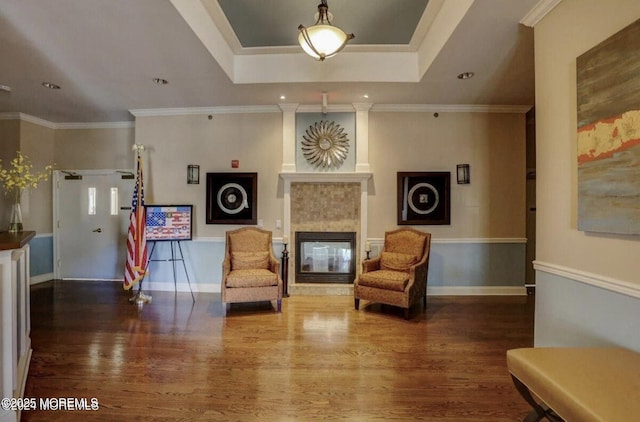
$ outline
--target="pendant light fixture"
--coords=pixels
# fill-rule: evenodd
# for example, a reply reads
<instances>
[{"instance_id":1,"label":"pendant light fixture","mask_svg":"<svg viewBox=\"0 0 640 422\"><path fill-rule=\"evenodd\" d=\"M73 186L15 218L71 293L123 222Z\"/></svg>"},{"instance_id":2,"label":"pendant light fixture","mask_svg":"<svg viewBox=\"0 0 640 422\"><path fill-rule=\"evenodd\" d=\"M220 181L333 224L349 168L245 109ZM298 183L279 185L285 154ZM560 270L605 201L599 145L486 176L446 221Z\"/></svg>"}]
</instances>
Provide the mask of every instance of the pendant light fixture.
<instances>
[{"instance_id":1,"label":"pendant light fixture","mask_svg":"<svg viewBox=\"0 0 640 422\"><path fill-rule=\"evenodd\" d=\"M298 28L300 32L298 39L300 45L306 53L317 60L322 61L327 58L332 57L342 50L348 41L354 38L354 34L347 34L339 28L332 25L331 20L333 16L328 12L327 0L321 0L321 4L318 5L318 16L314 25L307 28L300 24Z\"/></svg>"}]
</instances>

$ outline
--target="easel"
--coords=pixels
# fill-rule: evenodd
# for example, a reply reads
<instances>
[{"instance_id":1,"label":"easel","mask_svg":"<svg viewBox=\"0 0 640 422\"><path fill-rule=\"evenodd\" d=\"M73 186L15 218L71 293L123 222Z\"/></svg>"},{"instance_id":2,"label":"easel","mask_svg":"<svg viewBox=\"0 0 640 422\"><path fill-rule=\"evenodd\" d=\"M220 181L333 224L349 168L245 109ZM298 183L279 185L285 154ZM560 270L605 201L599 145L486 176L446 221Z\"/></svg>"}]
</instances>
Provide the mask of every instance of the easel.
<instances>
[{"instance_id":1,"label":"easel","mask_svg":"<svg viewBox=\"0 0 640 422\"><path fill-rule=\"evenodd\" d=\"M174 285L175 292L177 292L176 262L181 261L183 265L184 270L188 283L193 302L195 303L195 299L190 282L188 274L180 241L172 240L170 241L171 259L152 259L155 249L157 241L152 241L153 243L149 256L149 262L171 262L173 271ZM176 251L175 247L176 243L178 248L179 254L179 259L176 255ZM141 280L140 284L143 282Z\"/></svg>"}]
</instances>

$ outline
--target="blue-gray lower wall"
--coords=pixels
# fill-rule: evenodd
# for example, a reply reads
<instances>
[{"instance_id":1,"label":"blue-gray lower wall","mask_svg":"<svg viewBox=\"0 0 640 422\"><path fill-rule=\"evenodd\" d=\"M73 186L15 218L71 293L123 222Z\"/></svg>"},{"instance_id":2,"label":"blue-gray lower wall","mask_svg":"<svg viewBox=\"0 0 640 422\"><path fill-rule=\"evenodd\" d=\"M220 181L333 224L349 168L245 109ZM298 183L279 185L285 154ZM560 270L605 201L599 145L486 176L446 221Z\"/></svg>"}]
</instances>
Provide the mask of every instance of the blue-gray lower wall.
<instances>
[{"instance_id":1,"label":"blue-gray lower wall","mask_svg":"<svg viewBox=\"0 0 640 422\"><path fill-rule=\"evenodd\" d=\"M523 239L481 239L459 240L449 239L447 240L433 240L432 245L428 282L429 294L524 294L525 266L525 244ZM172 257L171 242L156 242L149 268L149 275L144 281L144 289L190 291L185 272L186 268L193 291L210 292L220 292L222 265L224 254L224 238L204 238L180 243L185 261L169 261ZM31 242L31 277L53 273L53 239L50 234L34 238ZM382 239L372 239L371 243L373 247L375 256L382 246ZM273 245L275 256L281 256L282 246L277 240ZM180 251L174 242L174 258L180 258ZM176 274L174 286L173 263L175 263Z\"/></svg>"},{"instance_id":2,"label":"blue-gray lower wall","mask_svg":"<svg viewBox=\"0 0 640 422\"><path fill-rule=\"evenodd\" d=\"M525 266L525 242L520 239L491 241L493 240L460 240L433 241L430 261L428 285L430 294L524 294ZM220 292L221 268L224 255L224 238L209 238L180 243L185 260L176 262L176 285L174 288L173 266L171 260L171 242L156 242L150 266L150 274L145 281L149 290L173 290L176 286L179 291L188 291L189 287L185 275L186 266L193 291ZM382 243L382 239L371 239L375 257ZM273 242L275 256L281 256L282 247L279 242ZM179 257L179 250L175 247L173 255Z\"/></svg>"},{"instance_id":3,"label":"blue-gray lower wall","mask_svg":"<svg viewBox=\"0 0 640 422\"><path fill-rule=\"evenodd\" d=\"M53 262L53 237L50 233L45 235L38 235L29 242L30 248L30 271L31 277L35 277L53 273L54 269Z\"/></svg>"},{"instance_id":4,"label":"blue-gray lower wall","mask_svg":"<svg viewBox=\"0 0 640 422\"><path fill-rule=\"evenodd\" d=\"M470 241L459 243L452 241L440 242L436 240L432 244L430 260L428 283L430 287L445 287L449 286L466 287L523 287L525 278L526 243L508 243L485 241L477 243Z\"/></svg>"},{"instance_id":5,"label":"blue-gray lower wall","mask_svg":"<svg viewBox=\"0 0 640 422\"><path fill-rule=\"evenodd\" d=\"M539 347L578 347L621 346L640 352L640 289L640 285L632 285L549 264L536 262L536 297L534 346Z\"/></svg>"}]
</instances>

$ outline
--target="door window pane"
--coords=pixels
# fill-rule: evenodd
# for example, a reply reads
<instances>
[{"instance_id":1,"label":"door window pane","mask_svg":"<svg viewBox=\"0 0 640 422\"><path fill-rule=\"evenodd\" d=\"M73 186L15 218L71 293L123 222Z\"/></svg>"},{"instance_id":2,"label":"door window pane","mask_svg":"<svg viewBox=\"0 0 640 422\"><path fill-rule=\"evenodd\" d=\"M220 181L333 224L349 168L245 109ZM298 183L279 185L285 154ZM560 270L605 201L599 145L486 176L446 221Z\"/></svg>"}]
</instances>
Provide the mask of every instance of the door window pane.
<instances>
[{"instance_id":1,"label":"door window pane","mask_svg":"<svg viewBox=\"0 0 640 422\"><path fill-rule=\"evenodd\" d=\"M89 187L88 190L88 214L91 215L96 215L96 188L94 187Z\"/></svg>"},{"instance_id":2,"label":"door window pane","mask_svg":"<svg viewBox=\"0 0 640 422\"><path fill-rule=\"evenodd\" d=\"M118 198L118 188L116 187L111 187L110 194L110 214L113 215L118 215L118 203L119 205Z\"/></svg>"}]
</instances>

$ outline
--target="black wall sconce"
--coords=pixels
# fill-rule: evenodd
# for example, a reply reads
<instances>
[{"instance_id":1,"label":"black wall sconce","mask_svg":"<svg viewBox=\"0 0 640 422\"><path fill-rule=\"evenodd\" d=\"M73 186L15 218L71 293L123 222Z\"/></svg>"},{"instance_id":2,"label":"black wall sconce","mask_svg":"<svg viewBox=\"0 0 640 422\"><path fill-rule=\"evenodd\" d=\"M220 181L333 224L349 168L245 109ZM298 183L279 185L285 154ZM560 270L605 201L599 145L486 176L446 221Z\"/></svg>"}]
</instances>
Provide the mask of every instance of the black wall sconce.
<instances>
[{"instance_id":1,"label":"black wall sconce","mask_svg":"<svg viewBox=\"0 0 640 422\"><path fill-rule=\"evenodd\" d=\"M470 165L468 164L459 164L455 167L457 167L457 183L460 184L470 184Z\"/></svg>"},{"instance_id":2,"label":"black wall sconce","mask_svg":"<svg viewBox=\"0 0 640 422\"><path fill-rule=\"evenodd\" d=\"M199 165L188 165L187 170L187 183L190 184L199 184L199 182L200 170Z\"/></svg>"}]
</instances>

